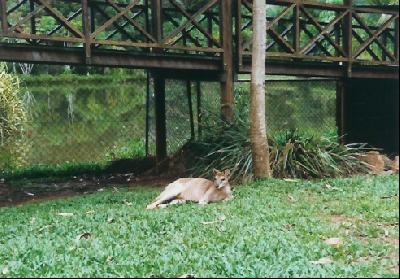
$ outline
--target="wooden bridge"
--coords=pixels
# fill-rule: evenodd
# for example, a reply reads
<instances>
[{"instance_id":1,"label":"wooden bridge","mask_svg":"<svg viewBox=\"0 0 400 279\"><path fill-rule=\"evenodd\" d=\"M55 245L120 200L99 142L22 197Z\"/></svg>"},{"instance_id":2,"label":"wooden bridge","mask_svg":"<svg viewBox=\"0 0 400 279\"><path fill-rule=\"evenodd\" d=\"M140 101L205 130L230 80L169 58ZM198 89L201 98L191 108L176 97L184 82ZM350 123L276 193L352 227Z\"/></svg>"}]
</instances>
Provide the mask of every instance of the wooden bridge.
<instances>
[{"instance_id":1,"label":"wooden bridge","mask_svg":"<svg viewBox=\"0 0 400 279\"><path fill-rule=\"evenodd\" d=\"M169 0L0 0L1 31L0 36L0 60L35 63L81 65L139 68L151 70L155 78L158 144L158 157L165 157L165 78L180 78L198 80L213 80L221 82L221 111L227 118L231 117L234 98L233 93L234 82L239 74L251 73L252 0L213 0L195 1ZM346 91L354 81L377 79L376 83L397 82L399 63L399 17L398 6L354 6L351 0L343 0L343 4L329 4L298 0L267 0L267 74L333 77L338 79L338 109L338 123L342 133L350 133L349 112L351 108L346 100ZM358 90L368 90L368 86L361 82ZM393 96L398 99L398 88Z\"/></svg>"}]
</instances>

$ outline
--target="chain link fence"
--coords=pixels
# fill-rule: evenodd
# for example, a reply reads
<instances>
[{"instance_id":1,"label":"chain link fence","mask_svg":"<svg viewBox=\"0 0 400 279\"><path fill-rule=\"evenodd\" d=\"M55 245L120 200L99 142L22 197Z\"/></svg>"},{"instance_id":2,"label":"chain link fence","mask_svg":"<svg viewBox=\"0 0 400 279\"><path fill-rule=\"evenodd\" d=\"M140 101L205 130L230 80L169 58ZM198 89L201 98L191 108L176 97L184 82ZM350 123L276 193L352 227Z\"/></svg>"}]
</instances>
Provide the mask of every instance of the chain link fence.
<instances>
[{"instance_id":1,"label":"chain link fence","mask_svg":"<svg viewBox=\"0 0 400 279\"><path fill-rule=\"evenodd\" d=\"M149 79L144 71L138 71L134 75L73 77L63 76L51 78L30 78L22 82L21 91L30 116L24 132L23 151L18 153L21 158L13 158L0 153L0 171L13 166L13 161L18 161L17 167L27 167L39 165L51 165L67 163L99 163L121 159L151 156L155 154L155 119L153 81ZM269 133L295 128L319 135L337 131L335 119L336 113L336 82L332 80L271 80L267 81L266 106ZM220 84L216 82L191 82L180 80L166 80L166 114L168 155L172 154L193 137L198 138L201 120L209 113L220 114ZM245 113L249 110L250 84L247 80L235 83L236 108Z\"/></svg>"}]
</instances>

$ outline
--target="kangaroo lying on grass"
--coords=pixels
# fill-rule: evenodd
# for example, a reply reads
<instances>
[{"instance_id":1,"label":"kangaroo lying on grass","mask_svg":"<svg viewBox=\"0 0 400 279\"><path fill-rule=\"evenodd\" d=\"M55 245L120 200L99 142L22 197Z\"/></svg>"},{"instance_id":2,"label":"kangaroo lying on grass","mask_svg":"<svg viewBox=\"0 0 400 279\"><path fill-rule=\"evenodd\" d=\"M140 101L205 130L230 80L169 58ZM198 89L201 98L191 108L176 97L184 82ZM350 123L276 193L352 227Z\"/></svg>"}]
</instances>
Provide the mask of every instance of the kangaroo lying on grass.
<instances>
[{"instance_id":1,"label":"kangaroo lying on grass","mask_svg":"<svg viewBox=\"0 0 400 279\"><path fill-rule=\"evenodd\" d=\"M152 203L147 206L147 209L163 208L170 204L177 204L184 203L187 201L193 201L203 205L212 202L232 199L233 197L230 184L228 180L230 173L229 169L223 172L214 169L214 181L202 178L181 178L168 185L165 189Z\"/></svg>"}]
</instances>

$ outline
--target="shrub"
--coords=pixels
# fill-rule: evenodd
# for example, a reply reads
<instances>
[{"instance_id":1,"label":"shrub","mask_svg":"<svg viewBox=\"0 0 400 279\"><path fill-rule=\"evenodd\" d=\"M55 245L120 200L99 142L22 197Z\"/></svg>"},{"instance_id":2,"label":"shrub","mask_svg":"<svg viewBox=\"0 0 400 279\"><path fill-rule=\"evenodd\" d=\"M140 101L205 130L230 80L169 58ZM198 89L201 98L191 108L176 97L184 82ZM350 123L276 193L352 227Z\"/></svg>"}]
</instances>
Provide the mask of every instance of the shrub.
<instances>
[{"instance_id":1,"label":"shrub","mask_svg":"<svg viewBox=\"0 0 400 279\"><path fill-rule=\"evenodd\" d=\"M314 178L337 177L355 174L366 173L368 169L363 162L358 159L359 155L366 150L366 144L356 144L340 145L338 135L312 136L295 130L276 133L268 137L270 149L270 162L274 177L281 178ZM196 157L191 170L194 175L205 176L211 173L213 168L220 169L231 169L232 181L244 180L244 181L253 179L252 168L253 170L249 126L246 116L236 115L234 123L229 123L219 120L219 116L212 115L204 125L202 138L190 144L189 149Z\"/></svg>"},{"instance_id":2,"label":"shrub","mask_svg":"<svg viewBox=\"0 0 400 279\"><path fill-rule=\"evenodd\" d=\"M19 79L8 73L5 64L0 64L0 167L5 167L10 168L21 163L22 159L25 155L26 149L26 144L23 139L24 126L26 122L27 116L24 105L19 93Z\"/></svg>"}]
</instances>

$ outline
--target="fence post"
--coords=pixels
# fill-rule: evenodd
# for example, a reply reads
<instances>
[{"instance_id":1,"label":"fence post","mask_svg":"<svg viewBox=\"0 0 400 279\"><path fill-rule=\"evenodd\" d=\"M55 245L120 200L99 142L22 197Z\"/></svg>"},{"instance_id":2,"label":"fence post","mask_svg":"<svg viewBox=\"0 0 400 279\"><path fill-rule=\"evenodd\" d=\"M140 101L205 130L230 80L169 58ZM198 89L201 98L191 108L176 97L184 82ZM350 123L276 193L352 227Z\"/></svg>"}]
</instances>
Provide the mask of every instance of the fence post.
<instances>
[{"instance_id":1,"label":"fence post","mask_svg":"<svg viewBox=\"0 0 400 279\"><path fill-rule=\"evenodd\" d=\"M167 157L166 127L165 95L165 78L161 74L157 72L153 72L154 82L155 106L156 133L156 158L157 164ZM152 33L158 44L162 39L162 4L161 0L151 0ZM156 51L157 52L161 51L158 48Z\"/></svg>"},{"instance_id":2,"label":"fence post","mask_svg":"<svg viewBox=\"0 0 400 279\"><path fill-rule=\"evenodd\" d=\"M191 136L191 138L189 139L193 140L195 139L195 135L194 120L193 110L192 99L191 81L187 79L186 84L186 88L188 103L190 120Z\"/></svg>"},{"instance_id":3,"label":"fence post","mask_svg":"<svg viewBox=\"0 0 400 279\"><path fill-rule=\"evenodd\" d=\"M223 73L221 83L221 114L223 119L229 121L233 121L233 115L234 97L233 93L234 87L233 74L233 42L232 19L233 15L232 10L232 0L221 0L221 16L220 29L221 37L223 48Z\"/></svg>"},{"instance_id":4,"label":"fence post","mask_svg":"<svg viewBox=\"0 0 400 279\"><path fill-rule=\"evenodd\" d=\"M201 98L201 86L200 81L196 81L196 85L197 101L197 114L198 132L198 137L199 139L202 135L202 115Z\"/></svg>"}]
</instances>

